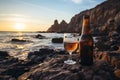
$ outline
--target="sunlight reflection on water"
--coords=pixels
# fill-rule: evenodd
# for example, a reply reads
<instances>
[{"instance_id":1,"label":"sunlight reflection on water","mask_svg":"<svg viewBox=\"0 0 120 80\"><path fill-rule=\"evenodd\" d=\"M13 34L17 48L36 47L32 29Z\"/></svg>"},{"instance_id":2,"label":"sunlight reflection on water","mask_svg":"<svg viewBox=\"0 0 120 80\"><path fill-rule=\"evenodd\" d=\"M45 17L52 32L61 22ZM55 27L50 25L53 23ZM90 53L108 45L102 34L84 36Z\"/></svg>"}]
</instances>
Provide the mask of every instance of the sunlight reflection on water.
<instances>
[{"instance_id":1,"label":"sunlight reflection on water","mask_svg":"<svg viewBox=\"0 0 120 80\"><path fill-rule=\"evenodd\" d=\"M63 35L64 34L52 33L44 33L28 32L23 32L25 33L17 32L0 32L0 51L8 51L10 56L12 56L16 57L20 59L26 59L29 52L39 50L41 48L49 48L58 49L63 48L63 45L61 44L55 44L51 43L51 39L55 37L62 37ZM38 39L34 37L35 35L39 34L40 34L47 37L47 39ZM26 40L26 42L11 42L12 39Z\"/></svg>"}]
</instances>

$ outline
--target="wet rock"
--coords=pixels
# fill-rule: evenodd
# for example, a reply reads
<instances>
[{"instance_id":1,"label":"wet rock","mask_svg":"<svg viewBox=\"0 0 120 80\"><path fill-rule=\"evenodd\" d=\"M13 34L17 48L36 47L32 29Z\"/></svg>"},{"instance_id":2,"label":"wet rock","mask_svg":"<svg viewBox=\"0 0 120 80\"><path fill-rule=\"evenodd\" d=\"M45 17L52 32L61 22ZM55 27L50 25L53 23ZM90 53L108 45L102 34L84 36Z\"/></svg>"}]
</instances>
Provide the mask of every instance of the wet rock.
<instances>
[{"instance_id":1,"label":"wet rock","mask_svg":"<svg viewBox=\"0 0 120 80\"><path fill-rule=\"evenodd\" d=\"M38 51L42 54L40 55L45 55L54 54L55 51L53 49L43 48Z\"/></svg>"},{"instance_id":2,"label":"wet rock","mask_svg":"<svg viewBox=\"0 0 120 80\"><path fill-rule=\"evenodd\" d=\"M53 38L52 41L52 43L63 43L63 38Z\"/></svg>"},{"instance_id":3,"label":"wet rock","mask_svg":"<svg viewBox=\"0 0 120 80\"><path fill-rule=\"evenodd\" d=\"M16 80L17 77L24 73L25 72L23 72L25 68L26 70L26 67L20 66L23 68L21 69L19 65L18 67L18 64L22 64L18 61L18 59L10 57L5 59L4 58L1 62L0 60L0 73L1 77L0 75L0 80Z\"/></svg>"},{"instance_id":4,"label":"wet rock","mask_svg":"<svg viewBox=\"0 0 120 80\"><path fill-rule=\"evenodd\" d=\"M68 53L64 50L59 50L55 53L59 54L64 55L62 54L66 54Z\"/></svg>"},{"instance_id":5,"label":"wet rock","mask_svg":"<svg viewBox=\"0 0 120 80\"><path fill-rule=\"evenodd\" d=\"M118 44L116 40L112 40L109 44L111 45L109 46L117 45Z\"/></svg>"},{"instance_id":6,"label":"wet rock","mask_svg":"<svg viewBox=\"0 0 120 80\"><path fill-rule=\"evenodd\" d=\"M105 36L98 36L97 35L96 40L103 42L105 42L109 40L109 38L108 37L104 35Z\"/></svg>"},{"instance_id":7,"label":"wet rock","mask_svg":"<svg viewBox=\"0 0 120 80\"><path fill-rule=\"evenodd\" d=\"M118 69L114 71L115 76L117 76L120 80L120 69Z\"/></svg>"},{"instance_id":8,"label":"wet rock","mask_svg":"<svg viewBox=\"0 0 120 80\"><path fill-rule=\"evenodd\" d=\"M113 32L111 35L112 38L115 38L119 36L120 34L116 32Z\"/></svg>"},{"instance_id":9,"label":"wet rock","mask_svg":"<svg viewBox=\"0 0 120 80\"><path fill-rule=\"evenodd\" d=\"M39 51L36 51L28 53L28 59L30 59L34 54L34 56L37 55L37 56L40 55Z\"/></svg>"},{"instance_id":10,"label":"wet rock","mask_svg":"<svg viewBox=\"0 0 120 80\"><path fill-rule=\"evenodd\" d=\"M18 60L18 58L10 57L9 55L9 58L7 52L2 52L1 50L1 56L5 56L6 57L7 55L7 58L0 58L0 79L3 80L10 80L14 79L12 80L16 79L21 75L28 71L34 66L41 63L46 59L49 57L50 58L56 57L54 55L58 53L52 49L44 48L43 48L38 51L30 52L28 55L28 57L26 61ZM7 76L8 75L10 76Z\"/></svg>"},{"instance_id":11,"label":"wet rock","mask_svg":"<svg viewBox=\"0 0 120 80\"><path fill-rule=\"evenodd\" d=\"M32 56L31 56L29 60L34 64L39 63L44 61L45 57L41 56L42 57L34 55Z\"/></svg>"},{"instance_id":12,"label":"wet rock","mask_svg":"<svg viewBox=\"0 0 120 80\"><path fill-rule=\"evenodd\" d=\"M5 75L0 75L0 80L17 80L11 76L7 75L3 76Z\"/></svg>"},{"instance_id":13,"label":"wet rock","mask_svg":"<svg viewBox=\"0 0 120 80\"><path fill-rule=\"evenodd\" d=\"M52 49L44 48L42 48L38 51L31 52L28 54L28 58L33 64L34 62L34 64L43 62L45 59L55 57L58 53Z\"/></svg>"},{"instance_id":14,"label":"wet rock","mask_svg":"<svg viewBox=\"0 0 120 80\"><path fill-rule=\"evenodd\" d=\"M5 75L10 75L15 78L19 77L19 76L29 70L29 69L24 67L18 66L14 67L16 66L12 67L9 69L8 69L0 74Z\"/></svg>"},{"instance_id":15,"label":"wet rock","mask_svg":"<svg viewBox=\"0 0 120 80\"><path fill-rule=\"evenodd\" d=\"M111 45L110 51L115 51L119 49L119 47L115 45L113 45L112 47Z\"/></svg>"},{"instance_id":16,"label":"wet rock","mask_svg":"<svg viewBox=\"0 0 120 80\"><path fill-rule=\"evenodd\" d=\"M106 51L110 49L110 46L109 45L104 43L105 42L99 41L95 43L95 47L98 48L99 51Z\"/></svg>"},{"instance_id":17,"label":"wet rock","mask_svg":"<svg viewBox=\"0 0 120 80\"><path fill-rule=\"evenodd\" d=\"M93 78L93 80L105 80L100 76L95 75Z\"/></svg>"},{"instance_id":18,"label":"wet rock","mask_svg":"<svg viewBox=\"0 0 120 80\"><path fill-rule=\"evenodd\" d=\"M20 40L22 39L13 39L10 41L15 42L29 42L26 40L22 40L24 39Z\"/></svg>"},{"instance_id":19,"label":"wet rock","mask_svg":"<svg viewBox=\"0 0 120 80\"><path fill-rule=\"evenodd\" d=\"M83 66L78 63L79 55L77 54L73 54L72 57L73 60L77 61L77 63L73 65L68 65L63 62L66 60L67 60L69 55L66 55L66 52L63 50L58 50L58 51L51 49L43 48L38 51L31 52L28 54L28 58L27 61L20 61L16 58L7 58L3 60L0 61L0 74L2 77L0 76L0 79L7 80L11 79L26 80L28 79L33 80L97 80L117 80L116 76L114 74L114 67L113 67L109 64L101 60L96 60L92 66ZM114 55L116 54L112 54L110 55ZM7 76L9 77L6 77Z\"/></svg>"},{"instance_id":20,"label":"wet rock","mask_svg":"<svg viewBox=\"0 0 120 80\"><path fill-rule=\"evenodd\" d=\"M23 80L23 78L33 80L37 80L35 79L40 80L114 80L115 77L113 72L114 68L113 68L106 63L107 62L101 61L95 61L94 65L90 66L83 66L78 63L73 65L68 65L63 62L66 60L66 55L59 55L58 57L50 59L51 60L46 61L41 64L35 66L28 72L27 72L19 77L19 80ZM77 59L78 57L78 55L74 55L73 58Z\"/></svg>"},{"instance_id":21,"label":"wet rock","mask_svg":"<svg viewBox=\"0 0 120 80\"><path fill-rule=\"evenodd\" d=\"M9 56L8 52L4 51L0 51L0 57L8 57Z\"/></svg>"},{"instance_id":22,"label":"wet rock","mask_svg":"<svg viewBox=\"0 0 120 80\"><path fill-rule=\"evenodd\" d=\"M45 39L46 37L40 34L38 34L34 37L40 39Z\"/></svg>"}]
</instances>

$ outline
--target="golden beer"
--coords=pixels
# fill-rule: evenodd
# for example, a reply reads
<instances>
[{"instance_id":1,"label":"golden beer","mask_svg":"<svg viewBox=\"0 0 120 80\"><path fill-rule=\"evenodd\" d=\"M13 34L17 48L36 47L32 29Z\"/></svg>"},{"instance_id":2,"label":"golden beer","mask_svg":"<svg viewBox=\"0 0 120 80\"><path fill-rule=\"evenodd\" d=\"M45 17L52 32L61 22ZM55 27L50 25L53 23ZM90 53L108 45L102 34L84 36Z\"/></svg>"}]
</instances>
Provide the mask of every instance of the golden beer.
<instances>
[{"instance_id":1,"label":"golden beer","mask_svg":"<svg viewBox=\"0 0 120 80\"><path fill-rule=\"evenodd\" d=\"M73 42L67 41L69 42L64 42L64 46L65 50L69 51L67 52L72 52L76 50L78 46L78 42Z\"/></svg>"}]
</instances>

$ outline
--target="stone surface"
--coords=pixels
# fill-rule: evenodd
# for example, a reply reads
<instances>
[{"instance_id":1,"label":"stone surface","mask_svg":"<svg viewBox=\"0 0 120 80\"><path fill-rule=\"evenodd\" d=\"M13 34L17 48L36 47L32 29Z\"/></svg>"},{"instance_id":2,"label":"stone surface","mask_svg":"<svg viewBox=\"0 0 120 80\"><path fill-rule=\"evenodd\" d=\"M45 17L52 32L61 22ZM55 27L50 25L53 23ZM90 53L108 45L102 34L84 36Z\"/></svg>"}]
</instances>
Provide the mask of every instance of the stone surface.
<instances>
[{"instance_id":1,"label":"stone surface","mask_svg":"<svg viewBox=\"0 0 120 80\"><path fill-rule=\"evenodd\" d=\"M16 58L9 56L7 52L1 51L0 52L1 56L0 54L0 80L15 80L21 75L30 70L32 67L41 63L46 59L52 57L56 56L55 55L54 53L56 52L52 49L42 48L44 49L40 49L39 51L30 52L28 55L28 59L24 60L26 61L19 60Z\"/></svg>"},{"instance_id":2,"label":"stone surface","mask_svg":"<svg viewBox=\"0 0 120 80\"><path fill-rule=\"evenodd\" d=\"M7 51L0 51L0 58L4 57L8 57L9 55Z\"/></svg>"},{"instance_id":3,"label":"stone surface","mask_svg":"<svg viewBox=\"0 0 120 80\"><path fill-rule=\"evenodd\" d=\"M36 38L41 39L46 39L46 37L40 34L38 34L34 37Z\"/></svg>"},{"instance_id":4,"label":"stone surface","mask_svg":"<svg viewBox=\"0 0 120 80\"><path fill-rule=\"evenodd\" d=\"M29 42L27 40L23 40L17 39L11 39L12 42Z\"/></svg>"},{"instance_id":5,"label":"stone surface","mask_svg":"<svg viewBox=\"0 0 120 80\"><path fill-rule=\"evenodd\" d=\"M74 53L72 57L73 59L73 60L77 61L77 64L73 65L70 65L64 64L64 61L68 59L69 56L67 52L63 50L57 50L45 48L43 48L38 51L31 52L28 54L28 58L25 61L19 60L10 56L4 57L5 58L0 58L0 80L30 80L28 79L33 80L99 80L119 80L120 78L119 74L120 64L120 55L119 51L111 51L108 53L105 52L107 51L101 52L98 51L96 54L93 54L96 56L95 61L93 66L82 66L78 63L79 61L79 54ZM111 64L113 65L110 65Z\"/></svg>"},{"instance_id":6,"label":"stone surface","mask_svg":"<svg viewBox=\"0 0 120 80\"><path fill-rule=\"evenodd\" d=\"M95 60L94 65L90 66L83 66L78 63L74 65L68 65L63 62L67 59L68 56L64 55L65 56L61 55L60 55L47 61L45 61L45 62L33 67L32 68L29 72L27 72L24 74L20 76L18 80L23 80L27 79L32 80L115 80L114 70L112 66L111 66L107 63L103 61L99 60L101 61L96 61ZM74 60L79 61L77 60L79 56L75 54L74 53L73 58Z\"/></svg>"},{"instance_id":7,"label":"stone surface","mask_svg":"<svg viewBox=\"0 0 120 80\"><path fill-rule=\"evenodd\" d=\"M60 38L52 38L52 43L63 43L63 38L62 37Z\"/></svg>"}]
</instances>

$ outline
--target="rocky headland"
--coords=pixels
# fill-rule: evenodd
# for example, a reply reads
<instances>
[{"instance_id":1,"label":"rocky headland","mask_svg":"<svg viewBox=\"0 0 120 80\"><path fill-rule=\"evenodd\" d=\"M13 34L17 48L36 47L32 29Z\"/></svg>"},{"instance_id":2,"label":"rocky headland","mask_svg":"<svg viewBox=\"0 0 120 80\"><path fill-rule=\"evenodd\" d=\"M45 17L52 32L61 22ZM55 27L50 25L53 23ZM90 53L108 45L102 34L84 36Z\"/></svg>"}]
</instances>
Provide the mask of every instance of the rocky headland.
<instances>
[{"instance_id":1,"label":"rocky headland","mask_svg":"<svg viewBox=\"0 0 120 80\"><path fill-rule=\"evenodd\" d=\"M66 31L65 27L66 29L68 25L68 23L63 20L62 19L62 23L61 21L59 25L58 20L55 20L53 25L46 31L51 32L65 32Z\"/></svg>"},{"instance_id":2,"label":"rocky headland","mask_svg":"<svg viewBox=\"0 0 120 80\"><path fill-rule=\"evenodd\" d=\"M57 20L55 20L53 25L48 29L48 32L76 32L81 33L82 23L83 15L88 14L90 15L91 19L91 30L92 34L97 35L108 35L112 33L112 32L116 32L116 31L120 33L120 8L119 9L120 5L120 0L106 0L106 1L102 3L91 9L86 10L81 12L78 14L77 14L71 18L70 22L67 24L65 21L60 23L59 25Z\"/></svg>"}]
</instances>

